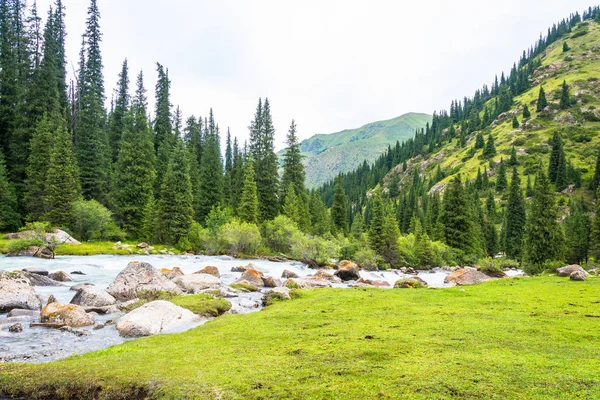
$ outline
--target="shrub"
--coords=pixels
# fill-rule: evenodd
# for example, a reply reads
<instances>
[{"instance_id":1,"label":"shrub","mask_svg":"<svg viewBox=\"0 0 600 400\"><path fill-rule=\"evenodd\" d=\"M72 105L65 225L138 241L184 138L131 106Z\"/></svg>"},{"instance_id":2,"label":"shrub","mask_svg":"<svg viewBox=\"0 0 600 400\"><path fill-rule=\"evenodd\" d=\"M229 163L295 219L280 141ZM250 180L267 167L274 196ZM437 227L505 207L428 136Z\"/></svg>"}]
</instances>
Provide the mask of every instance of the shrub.
<instances>
[{"instance_id":1,"label":"shrub","mask_svg":"<svg viewBox=\"0 0 600 400\"><path fill-rule=\"evenodd\" d=\"M479 271L480 271L489 275L498 275L502 276L503 272L501 267L499 261L488 257L488 258L485 259L480 261L479 267Z\"/></svg>"},{"instance_id":2,"label":"shrub","mask_svg":"<svg viewBox=\"0 0 600 400\"><path fill-rule=\"evenodd\" d=\"M422 288L426 288L426 284L425 286L420 280L408 278L407 279L403 279L399 280L394 284L394 288L412 288L417 289Z\"/></svg>"},{"instance_id":3,"label":"shrub","mask_svg":"<svg viewBox=\"0 0 600 400\"><path fill-rule=\"evenodd\" d=\"M503 270L508 269L518 269L520 266L519 262L515 260L504 258L502 258L497 260L501 269Z\"/></svg>"},{"instance_id":4,"label":"shrub","mask_svg":"<svg viewBox=\"0 0 600 400\"><path fill-rule=\"evenodd\" d=\"M367 249L356 252L353 259L354 261L360 268L371 271L375 271L378 270L378 266L381 262L380 257L379 259L374 251L369 249Z\"/></svg>"},{"instance_id":5,"label":"shrub","mask_svg":"<svg viewBox=\"0 0 600 400\"><path fill-rule=\"evenodd\" d=\"M25 250L32 246L42 246L44 241L37 239L15 239L7 242L5 248L8 253L15 253L20 251Z\"/></svg>"},{"instance_id":6,"label":"shrub","mask_svg":"<svg viewBox=\"0 0 600 400\"><path fill-rule=\"evenodd\" d=\"M256 253L261 243L261 235L258 227L254 224L243 222L235 219L220 228L217 235L218 239L218 247L220 251L230 254L247 254L252 255Z\"/></svg>"},{"instance_id":7,"label":"shrub","mask_svg":"<svg viewBox=\"0 0 600 400\"><path fill-rule=\"evenodd\" d=\"M290 252L292 258L306 262L315 266L326 266L331 264L331 260L337 257L340 253L340 247L334 240L327 240L320 237L309 237L299 233L292 238L293 246Z\"/></svg>"},{"instance_id":8,"label":"shrub","mask_svg":"<svg viewBox=\"0 0 600 400\"><path fill-rule=\"evenodd\" d=\"M265 230L265 240L268 246L272 251L286 254L289 253L293 246L295 240L296 242L300 236L304 236L293 221L289 218L280 214L274 219L266 223Z\"/></svg>"},{"instance_id":9,"label":"shrub","mask_svg":"<svg viewBox=\"0 0 600 400\"><path fill-rule=\"evenodd\" d=\"M73 221L72 226L72 230L76 237L83 241L98 240L122 240L125 236L124 232L119 229L112 218L112 214L108 209L98 202L94 200L81 200L73 203L72 214Z\"/></svg>"},{"instance_id":10,"label":"shrub","mask_svg":"<svg viewBox=\"0 0 600 400\"><path fill-rule=\"evenodd\" d=\"M198 222L193 222L189 232L187 236L187 241L189 244L189 249L197 253L201 253L216 254L218 250L217 242L217 238L216 234L210 234L209 230L202 227Z\"/></svg>"}]
</instances>

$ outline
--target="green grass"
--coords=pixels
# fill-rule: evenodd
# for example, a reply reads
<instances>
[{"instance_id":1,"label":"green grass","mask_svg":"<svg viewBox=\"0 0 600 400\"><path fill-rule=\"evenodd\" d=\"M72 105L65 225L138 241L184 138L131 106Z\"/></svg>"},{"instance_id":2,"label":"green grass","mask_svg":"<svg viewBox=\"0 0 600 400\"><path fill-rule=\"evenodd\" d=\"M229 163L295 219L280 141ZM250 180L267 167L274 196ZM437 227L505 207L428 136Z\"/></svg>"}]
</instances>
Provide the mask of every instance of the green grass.
<instances>
[{"instance_id":1,"label":"green grass","mask_svg":"<svg viewBox=\"0 0 600 400\"><path fill-rule=\"evenodd\" d=\"M553 277L500 280L471 287L415 290L331 289L304 290L296 300L276 303L260 312L246 315L226 315L185 333L144 338L96 352L48 364L34 365L0 364L0 395L34 398L114 398L305 399L600 399L600 317L600 278L590 278L586 283Z\"/></svg>"},{"instance_id":2,"label":"green grass","mask_svg":"<svg viewBox=\"0 0 600 400\"><path fill-rule=\"evenodd\" d=\"M105 255L117 255L144 254L142 250L137 248L136 246L138 242L122 242L125 244L129 244L131 252L125 248L114 248L115 242L84 242L80 245L68 244L61 244L55 248L55 254L58 256L72 255L77 256ZM17 242L17 240L0 239L0 254L4 254L8 253L13 243ZM160 254L161 249L178 254L182 253L171 246L161 245L153 245L154 249L151 253L154 254Z\"/></svg>"},{"instance_id":3,"label":"green grass","mask_svg":"<svg viewBox=\"0 0 600 400\"><path fill-rule=\"evenodd\" d=\"M225 313L231 309L231 304L229 301L219 298L215 298L208 294L195 294L197 295L177 296L168 300L173 303L189 310L196 314L208 317L216 317Z\"/></svg>"}]
</instances>

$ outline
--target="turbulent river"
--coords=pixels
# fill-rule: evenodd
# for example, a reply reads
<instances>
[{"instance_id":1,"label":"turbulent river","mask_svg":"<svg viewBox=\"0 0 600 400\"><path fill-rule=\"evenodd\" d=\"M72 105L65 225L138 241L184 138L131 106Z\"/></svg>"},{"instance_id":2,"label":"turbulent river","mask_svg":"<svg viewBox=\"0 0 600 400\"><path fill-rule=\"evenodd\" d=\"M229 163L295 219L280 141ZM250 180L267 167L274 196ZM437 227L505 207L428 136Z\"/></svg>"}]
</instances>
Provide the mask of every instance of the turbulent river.
<instances>
[{"instance_id":1,"label":"turbulent river","mask_svg":"<svg viewBox=\"0 0 600 400\"><path fill-rule=\"evenodd\" d=\"M178 265L185 274L192 273L210 265L218 268L221 275L221 283L227 285L239 278L241 273L231 272L232 267L241 266L251 263L266 276L279 278L284 270L291 270L301 277L312 275L315 271L298 262L273 262L262 260L246 260L227 257L193 256L120 256L102 255L100 256L65 256L50 260L35 259L26 257L12 258L0 256L0 270L18 270L30 267L42 268L50 272L62 270L70 273L74 281L59 287L35 287L36 292L45 298L53 294L59 303L69 303L76 293L68 289L73 285L86 282L104 288L108 286L121 270L125 268L130 261L136 260L149 262L156 268L171 268ZM90 327L81 329L86 335L78 336L72 333L52 329L28 327L30 320L24 317L22 323L24 330L20 333L9 333L8 328L13 322L4 321L6 314L0 316L0 361L35 362L45 362L100 349L124 342L112 324L107 324L105 328L96 330ZM261 293L247 293L231 300L238 312L249 312L261 310ZM397 280L407 276L397 271L384 271L376 272L360 271L362 278L388 282L392 287ZM419 271L419 277L428 283L429 287L444 287L444 279L447 273L442 271L433 272ZM96 315L96 322L102 322L119 319L121 314ZM350 285L342 283L332 285L342 288ZM76 270L86 275L73 274Z\"/></svg>"}]
</instances>

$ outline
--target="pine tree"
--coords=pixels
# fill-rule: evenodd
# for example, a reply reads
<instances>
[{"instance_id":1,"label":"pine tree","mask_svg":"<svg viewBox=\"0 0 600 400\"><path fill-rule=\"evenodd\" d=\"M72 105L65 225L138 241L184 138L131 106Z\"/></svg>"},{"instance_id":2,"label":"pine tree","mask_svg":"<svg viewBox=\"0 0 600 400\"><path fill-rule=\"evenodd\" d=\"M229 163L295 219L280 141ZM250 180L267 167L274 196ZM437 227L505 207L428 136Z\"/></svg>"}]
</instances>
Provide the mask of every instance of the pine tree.
<instances>
[{"instance_id":1,"label":"pine tree","mask_svg":"<svg viewBox=\"0 0 600 400\"><path fill-rule=\"evenodd\" d=\"M283 156L283 172L281 181L281 185L286 191L290 183L293 185L297 196L306 192L306 189L304 185L305 179L305 175L304 166L302 162L303 157L300 150L298 139L296 133L297 128L294 120L292 120L286 141L287 147ZM285 195L281 195L282 200L285 200Z\"/></svg>"},{"instance_id":2,"label":"pine tree","mask_svg":"<svg viewBox=\"0 0 600 400\"><path fill-rule=\"evenodd\" d=\"M488 139L487 141L482 155L483 155L484 158L489 159L495 156L496 155L496 151L494 139L491 133L488 135Z\"/></svg>"},{"instance_id":3,"label":"pine tree","mask_svg":"<svg viewBox=\"0 0 600 400\"><path fill-rule=\"evenodd\" d=\"M377 190L372 197L372 215L369 228L369 246L379 255L393 268L398 268L402 262L398 246L398 239L400 234L396 220L389 206L385 204L379 190Z\"/></svg>"},{"instance_id":4,"label":"pine tree","mask_svg":"<svg viewBox=\"0 0 600 400\"><path fill-rule=\"evenodd\" d=\"M17 197L11 184L8 178L8 174L5 165L3 153L4 152L0 151L0 231L4 232L9 231L13 231L17 229L21 226L20 216L17 210L18 208Z\"/></svg>"},{"instance_id":5,"label":"pine tree","mask_svg":"<svg viewBox=\"0 0 600 400\"><path fill-rule=\"evenodd\" d=\"M563 256L564 236L562 226L557 222L558 212L555 202L555 196L551 187L550 181L544 171L540 169L536 178L534 189L534 193L531 205L527 218L524 247L524 260L528 268L532 272L542 272L545 261L549 261L561 260Z\"/></svg>"},{"instance_id":6,"label":"pine tree","mask_svg":"<svg viewBox=\"0 0 600 400\"><path fill-rule=\"evenodd\" d=\"M203 223L213 207L220 207L223 203L223 168L221 156L219 130L214 121L212 109L210 111L208 127L205 133L200 169L200 196L198 214L199 222Z\"/></svg>"},{"instance_id":7,"label":"pine tree","mask_svg":"<svg viewBox=\"0 0 600 400\"><path fill-rule=\"evenodd\" d=\"M483 236L485 241L486 253L489 257L494 257L498 251L499 243L498 232L494 223L489 220L489 216L485 216L484 219L482 228Z\"/></svg>"},{"instance_id":8,"label":"pine tree","mask_svg":"<svg viewBox=\"0 0 600 400\"><path fill-rule=\"evenodd\" d=\"M500 161L500 165L498 171L498 175L496 181L496 188L497 192L502 193L505 191L508 186L506 169L506 165L503 160L502 158Z\"/></svg>"},{"instance_id":9,"label":"pine tree","mask_svg":"<svg viewBox=\"0 0 600 400\"><path fill-rule=\"evenodd\" d=\"M116 215L120 225L134 238L145 239L149 233L148 226L144 227L144 221L151 220L151 216L147 215L149 205L153 203L154 181L156 176L155 167L154 139L153 134L148 124L146 91L144 87L142 71L137 78L135 97L132 102L131 110L123 118L124 131L120 143L120 148L115 166L115 181L114 194L117 211Z\"/></svg>"},{"instance_id":10,"label":"pine tree","mask_svg":"<svg viewBox=\"0 0 600 400\"><path fill-rule=\"evenodd\" d=\"M486 200L486 214L490 223L494 224L498 222L498 214L497 214L495 198L493 193L490 189L488 196Z\"/></svg>"},{"instance_id":11,"label":"pine tree","mask_svg":"<svg viewBox=\"0 0 600 400\"><path fill-rule=\"evenodd\" d=\"M172 244L177 244L183 237L187 235L192 224L194 212L193 207L193 199L191 183L189 173L189 160L187 152L181 140L177 139L164 178L158 198L156 218L157 236L158 241L162 243Z\"/></svg>"},{"instance_id":12,"label":"pine tree","mask_svg":"<svg viewBox=\"0 0 600 400\"><path fill-rule=\"evenodd\" d=\"M562 140L559 134L555 132L550 143L552 148L550 158L548 170L548 176L551 183L556 183L559 166L561 162L561 156L564 160L564 152L563 147Z\"/></svg>"},{"instance_id":13,"label":"pine tree","mask_svg":"<svg viewBox=\"0 0 600 400\"><path fill-rule=\"evenodd\" d=\"M53 133L57 130L59 123L59 117L56 112L51 116L45 115L37 125L30 142L30 154L26 170L27 176L25 183L25 192L24 196L25 208L27 212L27 219L31 221L41 220L48 210L44 201L46 190L46 175L50 165L50 159L53 140Z\"/></svg>"},{"instance_id":14,"label":"pine tree","mask_svg":"<svg viewBox=\"0 0 600 400\"><path fill-rule=\"evenodd\" d=\"M244 167L244 182L243 189L237 212L237 213L241 220L250 223L258 223L258 204L257 189L256 187L254 167L252 160L249 160Z\"/></svg>"},{"instance_id":15,"label":"pine tree","mask_svg":"<svg viewBox=\"0 0 600 400\"><path fill-rule=\"evenodd\" d=\"M568 186L567 167L565 158L566 156L563 150L560 154L556 172L556 182L555 180L556 190L559 192L563 191Z\"/></svg>"},{"instance_id":16,"label":"pine tree","mask_svg":"<svg viewBox=\"0 0 600 400\"><path fill-rule=\"evenodd\" d=\"M44 202L47 210L45 218L54 225L59 226L67 226L72 222L71 215L73 203L78 200L80 193L80 188L77 176L77 169L73 149L73 145L71 137L67 130L66 123L63 122L56 132L53 139L53 145L50 154L49 168L46 174L46 178Z\"/></svg>"},{"instance_id":17,"label":"pine tree","mask_svg":"<svg viewBox=\"0 0 600 400\"><path fill-rule=\"evenodd\" d=\"M227 206L231 206L232 202L233 190L232 186L233 176L233 151L230 131L228 127L226 140L225 163L225 171L223 189L224 187L224 204Z\"/></svg>"},{"instance_id":18,"label":"pine tree","mask_svg":"<svg viewBox=\"0 0 600 400\"><path fill-rule=\"evenodd\" d=\"M285 201L282 208L282 214L286 216L296 223L297 226L300 226L301 220L301 209L297 206L299 206L299 199L296 194L294 184L290 182L285 193Z\"/></svg>"},{"instance_id":19,"label":"pine tree","mask_svg":"<svg viewBox=\"0 0 600 400\"><path fill-rule=\"evenodd\" d=\"M518 161L516 149L514 145L513 145L511 149L510 159L509 160L508 165L513 167L518 165L519 164Z\"/></svg>"},{"instance_id":20,"label":"pine tree","mask_svg":"<svg viewBox=\"0 0 600 400\"><path fill-rule=\"evenodd\" d=\"M570 210L564 222L567 253L566 258L568 263L578 264L588 261L588 252L590 244L591 219L588 212L587 204L583 198L579 198L572 201L570 206Z\"/></svg>"},{"instance_id":21,"label":"pine tree","mask_svg":"<svg viewBox=\"0 0 600 400\"><path fill-rule=\"evenodd\" d=\"M123 63L121 72L120 72L116 91L116 100L112 111L109 118L109 140L111 151L112 161L116 163L119 151L120 143L124 130L124 126L123 119L129 108L129 91L128 62L126 58Z\"/></svg>"},{"instance_id":22,"label":"pine tree","mask_svg":"<svg viewBox=\"0 0 600 400\"><path fill-rule=\"evenodd\" d=\"M155 89L156 104L155 105L155 117L153 125L154 131L154 142L156 153L156 169L155 192L158 193L163 183L163 178L169 163L171 154L176 143L176 138L173 133L173 129L171 116L170 89L171 83L168 76L168 73L161 64L157 63L157 68L158 78Z\"/></svg>"},{"instance_id":23,"label":"pine tree","mask_svg":"<svg viewBox=\"0 0 600 400\"><path fill-rule=\"evenodd\" d=\"M563 44L562 49L563 53L568 52L570 49L566 41L564 41Z\"/></svg>"},{"instance_id":24,"label":"pine tree","mask_svg":"<svg viewBox=\"0 0 600 400\"><path fill-rule=\"evenodd\" d=\"M527 105L525 104L523 107L523 118L524 120L530 118L531 116L530 110L529 109Z\"/></svg>"},{"instance_id":25,"label":"pine tree","mask_svg":"<svg viewBox=\"0 0 600 400\"><path fill-rule=\"evenodd\" d=\"M600 151L598 151L598 154L596 160L596 165L594 174L591 182L589 188L595 192L600 186Z\"/></svg>"},{"instance_id":26,"label":"pine tree","mask_svg":"<svg viewBox=\"0 0 600 400\"><path fill-rule=\"evenodd\" d=\"M242 190L244 183L244 176L243 155L240 149L238 143L237 138L235 136L233 146L233 164L231 176L232 182L232 196L231 205L234 210L237 210L242 194Z\"/></svg>"},{"instance_id":27,"label":"pine tree","mask_svg":"<svg viewBox=\"0 0 600 400\"><path fill-rule=\"evenodd\" d=\"M476 136L475 149L483 149L485 146L485 140L482 132L478 132Z\"/></svg>"},{"instance_id":28,"label":"pine tree","mask_svg":"<svg viewBox=\"0 0 600 400\"><path fill-rule=\"evenodd\" d=\"M336 180L336 187L333 202L331 209L331 213L332 233L336 234L339 233L345 234L347 231L347 208L346 195L344 189L342 185L342 178L340 174Z\"/></svg>"},{"instance_id":29,"label":"pine tree","mask_svg":"<svg viewBox=\"0 0 600 400\"><path fill-rule=\"evenodd\" d=\"M537 112L539 112L543 111L548 104L546 99L545 92L542 86L540 86L540 87L537 104L537 109L536 107Z\"/></svg>"},{"instance_id":30,"label":"pine tree","mask_svg":"<svg viewBox=\"0 0 600 400\"><path fill-rule=\"evenodd\" d=\"M76 150L79 167L82 191L85 199L94 199L103 204L107 204L108 200L110 154L109 150L107 133L105 128L104 89L102 70L103 66L100 48L101 36L99 23L100 15L97 5L97 0L91 0L88 12L87 27L84 37L84 43L78 81L78 95L77 104L79 108L77 116L75 133L76 145Z\"/></svg>"},{"instance_id":31,"label":"pine tree","mask_svg":"<svg viewBox=\"0 0 600 400\"><path fill-rule=\"evenodd\" d=\"M413 230L415 238L414 247L414 254L418 264L417 267L429 267L434 263L435 255L427 233L423 229L420 222L417 218L413 218Z\"/></svg>"},{"instance_id":32,"label":"pine tree","mask_svg":"<svg viewBox=\"0 0 600 400\"><path fill-rule=\"evenodd\" d=\"M322 236L330 232L330 223L329 214L327 208L322 199L320 195L316 190L312 190L309 197L310 222L311 232L313 235L317 235Z\"/></svg>"},{"instance_id":33,"label":"pine tree","mask_svg":"<svg viewBox=\"0 0 600 400\"><path fill-rule=\"evenodd\" d=\"M531 181L531 177L529 174L527 177L527 181L525 194L527 198L529 198L533 196L533 186Z\"/></svg>"},{"instance_id":34,"label":"pine tree","mask_svg":"<svg viewBox=\"0 0 600 400\"><path fill-rule=\"evenodd\" d=\"M522 192L520 179L517 169L513 168L512 178L509 193L506 209L506 217L503 228L504 246L504 250L507 257L513 259L521 260L523 252L523 239L525 231L526 216L525 205ZM528 180L529 183L529 175Z\"/></svg>"},{"instance_id":35,"label":"pine tree","mask_svg":"<svg viewBox=\"0 0 600 400\"><path fill-rule=\"evenodd\" d=\"M512 125L513 129L518 129L520 126L519 122L516 115L514 115L512 121Z\"/></svg>"},{"instance_id":36,"label":"pine tree","mask_svg":"<svg viewBox=\"0 0 600 400\"><path fill-rule=\"evenodd\" d=\"M566 109L570 106L570 102L569 87L566 82L566 80L564 80L561 88L560 107L562 110Z\"/></svg>"}]
</instances>

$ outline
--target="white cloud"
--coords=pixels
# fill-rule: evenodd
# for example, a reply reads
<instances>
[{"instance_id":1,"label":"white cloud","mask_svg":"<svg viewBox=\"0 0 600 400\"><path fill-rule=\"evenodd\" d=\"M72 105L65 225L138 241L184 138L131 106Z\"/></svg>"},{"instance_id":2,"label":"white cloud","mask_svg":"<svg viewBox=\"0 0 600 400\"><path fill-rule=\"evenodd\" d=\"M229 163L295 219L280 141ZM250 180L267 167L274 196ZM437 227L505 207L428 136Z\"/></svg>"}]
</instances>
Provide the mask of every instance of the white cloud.
<instances>
[{"instance_id":1,"label":"white cloud","mask_svg":"<svg viewBox=\"0 0 600 400\"><path fill-rule=\"evenodd\" d=\"M277 143L280 148L291 119L295 117L302 139L317 133L329 133L381 119L392 118L408 111L427 112L448 107L450 100L468 95L502 70L508 70L524 49L532 44L554 22L591 5L585 0L546 0L542 6L535 0L493 2L472 0L407 2L403 1L335 1L227 0L217 1L154 0L99 0L104 38L102 49L108 99L115 83L123 58L129 58L132 85L139 70L144 69L149 97L152 102L155 79L155 61L168 67L172 83L172 103L180 106L186 118L191 113L206 116L211 106L223 132L229 125L233 134L245 139L258 97L270 97L277 133ZM80 0L62 0L67 8L68 51L69 61L76 65L89 2ZM39 14L44 15L52 0L38 0Z\"/></svg>"}]
</instances>

